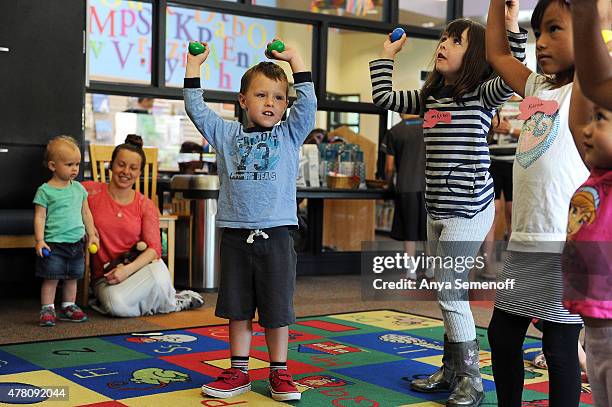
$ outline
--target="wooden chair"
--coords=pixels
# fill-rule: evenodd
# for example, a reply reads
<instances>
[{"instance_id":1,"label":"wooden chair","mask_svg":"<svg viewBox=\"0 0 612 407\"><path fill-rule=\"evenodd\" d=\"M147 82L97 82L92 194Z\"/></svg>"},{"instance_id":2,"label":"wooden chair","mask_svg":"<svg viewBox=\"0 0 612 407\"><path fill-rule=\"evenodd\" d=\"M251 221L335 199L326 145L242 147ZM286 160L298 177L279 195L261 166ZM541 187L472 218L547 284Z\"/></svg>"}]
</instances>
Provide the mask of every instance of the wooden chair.
<instances>
[{"instance_id":1,"label":"wooden chair","mask_svg":"<svg viewBox=\"0 0 612 407\"><path fill-rule=\"evenodd\" d=\"M158 166L158 149L154 147L143 147L146 159L146 164L142 176L143 182L138 178L135 184L135 189L153 201L158 208L157 186ZM109 168L113 150L116 146L100 145L90 144L89 148L92 173L92 177L94 181L105 182L109 182L112 174ZM167 242L168 268L170 272L172 281L174 281L175 245L175 222L178 217L171 215L160 215L160 229L167 229ZM83 280L83 291L81 295L81 300L84 305L87 305L89 292L90 276L89 254L87 252L86 257L86 268Z\"/></svg>"}]
</instances>

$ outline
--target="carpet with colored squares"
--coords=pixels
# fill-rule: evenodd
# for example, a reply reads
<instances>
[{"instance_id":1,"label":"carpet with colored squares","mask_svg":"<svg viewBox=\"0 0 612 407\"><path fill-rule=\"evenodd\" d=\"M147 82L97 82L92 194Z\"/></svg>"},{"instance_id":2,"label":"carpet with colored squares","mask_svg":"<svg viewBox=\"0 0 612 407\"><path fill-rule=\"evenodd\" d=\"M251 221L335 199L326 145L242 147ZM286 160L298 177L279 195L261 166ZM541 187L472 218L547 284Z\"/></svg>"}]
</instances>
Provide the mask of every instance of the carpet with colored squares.
<instances>
[{"instance_id":1,"label":"carpet with colored squares","mask_svg":"<svg viewBox=\"0 0 612 407\"><path fill-rule=\"evenodd\" d=\"M228 366L228 325L210 326L185 329L0 346L0 405L23 403L58 406L278 406L284 405L349 407L398 406L444 406L445 394L424 394L411 391L408 380L414 375L434 372L441 363L442 352L443 326L439 320L387 310L299 318L290 328L289 368L302 394L302 401L298 403L279 403L270 399L267 386L268 362L263 331L255 324L249 366L254 390L238 397L222 400L202 397L200 385L210 381ZM546 370L536 369L526 362L524 399L523 406L547 406L548 379ZM491 368L489 347L485 330L479 328L481 370L486 394L485 406L497 405ZM56 393L54 401L36 398L35 389L64 389L64 394ZM525 342L525 354L532 353L542 345L538 340L529 338ZM586 384L581 399L583 407L593 404ZM9 389L30 389L20 393L25 399L17 400L15 390L9 395Z\"/></svg>"}]
</instances>

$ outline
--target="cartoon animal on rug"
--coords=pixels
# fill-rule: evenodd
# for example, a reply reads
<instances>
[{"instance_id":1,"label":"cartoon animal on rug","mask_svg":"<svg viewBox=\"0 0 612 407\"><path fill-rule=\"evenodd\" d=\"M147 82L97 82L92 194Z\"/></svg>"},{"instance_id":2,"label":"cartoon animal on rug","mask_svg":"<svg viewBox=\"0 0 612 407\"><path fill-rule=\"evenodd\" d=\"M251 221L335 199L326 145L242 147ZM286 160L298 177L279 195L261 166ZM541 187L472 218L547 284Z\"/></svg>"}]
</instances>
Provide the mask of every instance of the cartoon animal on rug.
<instances>
[{"instance_id":1,"label":"cartoon animal on rug","mask_svg":"<svg viewBox=\"0 0 612 407\"><path fill-rule=\"evenodd\" d=\"M185 382L190 380L190 376L188 374L176 371L153 367L154 368L146 368L137 370L133 372L130 382L138 384L146 384L151 385L151 387L143 388L132 388L122 387L129 384L129 382L118 382L108 383L108 388L115 388L123 390L146 390L162 388L167 386L173 382Z\"/></svg>"}]
</instances>

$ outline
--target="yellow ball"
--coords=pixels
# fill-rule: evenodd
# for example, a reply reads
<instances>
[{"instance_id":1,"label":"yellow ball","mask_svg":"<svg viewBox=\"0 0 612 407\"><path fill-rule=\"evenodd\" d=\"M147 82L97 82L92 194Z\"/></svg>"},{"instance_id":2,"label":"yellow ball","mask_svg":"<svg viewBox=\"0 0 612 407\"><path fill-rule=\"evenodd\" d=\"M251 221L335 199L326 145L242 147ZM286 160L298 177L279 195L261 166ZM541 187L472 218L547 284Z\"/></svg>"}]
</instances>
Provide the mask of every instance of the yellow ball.
<instances>
[{"instance_id":1,"label":"yellow ball","mask_svg":"<svg viewBox=\"0 0 612 407\"><path fill-rule=\"evenodd\" d=\"M89 249L88 247L90 253L92 254L96 254L98 250L98 249L97 245L92 243L89 247Z\"/></svg>"}]
</instances>

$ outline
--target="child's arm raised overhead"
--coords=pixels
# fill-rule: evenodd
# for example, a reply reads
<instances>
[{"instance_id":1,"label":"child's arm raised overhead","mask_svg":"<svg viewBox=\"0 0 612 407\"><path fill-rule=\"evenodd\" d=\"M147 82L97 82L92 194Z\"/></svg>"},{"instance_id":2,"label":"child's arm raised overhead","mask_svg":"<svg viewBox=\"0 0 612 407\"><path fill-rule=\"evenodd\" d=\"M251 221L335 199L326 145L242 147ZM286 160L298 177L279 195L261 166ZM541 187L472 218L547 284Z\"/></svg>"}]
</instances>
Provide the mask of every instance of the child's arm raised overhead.
<instances>
[{"instance_id":1,"label":"child's arm raised overhead","mask_svg":"<svg viewBox=\"0 0 612 407\"><path fill-rule=\"evenodd\" d=\"M533 72L512 55L509 43L506 37L505 27L506 13L510 14L518 11L518 0L491 0L489 10L486 33L486 54L488 62L504 81L508 85L518 94L523 98L525 95L525 87L528 77ZM506 3L508 3L507 12L506 9Z\"/></svg>"},{"instance_id":2,"label":"child's arm raised overhead","mask_svg":"<svg viewBox=\"0 0 612 407\"><path fill-rule=\"evenodd\" d=\"M585 160L584 129L589 123L591 119L594 107L594 104L586 98L582 90L576 74L573 83L569 112L569 127L571 132L577 149L585 165L590 169Z\"/></svg>"},{"instance_id":3,"label":"child's arm raised overhead","mask_svg":"<svg viewBox=\"0 0 612 407\"><path fill-rule=\"evenodd\" d=\"M506 5L505 27L509 45L512 56L522 64L526 58L525 50L527 41L527 31L519 27L518 22L518 2ZM484 106L490 109L496 109L503 105L514 93L514 89L510 87L499 75L483 83L481 98Z\"/></svg>"},{"instance_id":4,"label":"child's arm raised overhead","mask_svg":"<svg viewBox=\"0 0 612 407\"><path fill-rule=\"evenodd\" d=\"M584 94L591 100L607 109L612 110L612 59L600 32L601 29L610 29L610 0L579 0L571 3L574 43L581 46L574 46L575 58L575 65ZM594 23L594 18L598 14L600 24ZM598 3L600 7L598 12Z\"/></svg>"},{"instance_id":5,"label":"child's arm raised overhead","mask_svg":"<svg viewBox=\"0 0 612 407\"><path fill-rule=\"evenodd\" d=\"M284 52L279 52L276 50L270 50L270 56L274 59L283 61L288 62L294 74L307 71L306 66L301 56L297 50L285 44ZM273 41L279 40L276 37Z\"/></svg>"},{"instance_id":6,"label":"child's arm raised overhead","mask_svg":"<svg viewBox=\"0 0 612 407\"><path fill-rule=\"evenodd\" d=\"M208 43L202 43L205 47L205 51L197 55L193 55L188 52L183 92L186 112L193 123L210 145L218 151L222 144L218 139L228 134L225 127L233 125L239 125L239 123L226 122L207 106L204 100L204 92L201 88L200 70L202 65L208 57L210 50Z\"/></svg>"},{"instance_id":7,"label":"child's arm raised overhead","mask_svg":"<svg viewBox=\"0 0 612 407\"><path fill-rule=\"evenodd\" d=\"M383 45L383 50L381 53L381 59L370 62L370 72L372 87L372 95L374 103L379 107L384 109L396 111L402 113L421 114L420 90L400 91L392 91L392 77L394 57L401 49L406 40L406 36L404 33L401 38L395 42L391 42L388 35Z\"/></svg>"},{"instance_id":8,"label":"child's arm raised overhead","mask_svg":"<svg viewBox=\"0 0 612 407\"><path fill-rule=\"evenodd\" d=\"M287 119L281 126L286 126L287 134L294 139L298 145L302 144L310 132L315 126L317 103L312 76L297 49L285 44L285 48L283 52L272 50L268 56L274 59L288 62L293 72L294 86L297 95L297 99L293 104Z\"/></svg>"}]
</instances>

